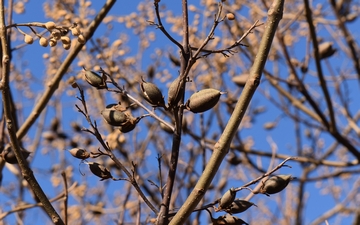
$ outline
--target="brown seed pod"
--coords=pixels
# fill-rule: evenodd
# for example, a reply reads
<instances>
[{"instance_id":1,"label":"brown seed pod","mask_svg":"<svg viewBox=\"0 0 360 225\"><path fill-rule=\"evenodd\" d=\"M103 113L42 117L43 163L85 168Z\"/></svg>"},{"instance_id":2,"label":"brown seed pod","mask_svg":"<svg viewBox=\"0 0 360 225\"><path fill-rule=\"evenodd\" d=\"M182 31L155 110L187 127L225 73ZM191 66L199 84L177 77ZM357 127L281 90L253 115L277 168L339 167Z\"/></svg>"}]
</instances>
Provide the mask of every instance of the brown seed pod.
<instances>
[{"instance_id":1,"label":"brown seed pod","mask_svg":"<svg viewBox=\"0 0 360 225\"><path fill-rule=\"evenodd\" d=\"M277 193L283 190L288 184L291 180L296 179L290 175L275 175L277 176L273 176L266 180L261 187L259 192L268 195Z\"/></svg>"},{"instance_id":2,"label":"brown seed pod","mask_svg":"<svg viewBox=\"0 0 360 225\"><path fill-rule=\"evenodd\" d=\"M237 200L234 200L229 208L225 210L227 213L231 214L235 214L240 213L245 211L253 205L257 207L254 203L250 202L249 202L245 200L235 199Z\"/></svg>"},{"instance_id":3,"label":"brown seed pod","mask_svg":"<svg viewBox=\"0 0 360 225\"><path fill-rule=\"evenodd\" d=\"M75 157L79 159L83 159L82 160L86 159L90 157L90 153L88 152L84 149L76 148L72 148L74 149L69 150L70 154Z\"/></svg>"},{"instance_id":4,"label":"brown seed pod","mask_svg":"<svg viewBox=\"0 0 360 225\"><path fill-rule=\"evenodd\" d=\"M175 104L179 99L179 94L178 90L180 87L179 88L180 82L179 84L180 79L180 76L178 76L170 85L168 91L168 102L169 106L171 106Z\"/></svg>"},{"instance_id":5,"label":"brown seed pod","mask_svg":"<svg viewBox=\"0 0 360 225\"><path fill-rule=\"evenodd\" d=\"M144 97L150 104L154 106L158 106L165 107L164 97L158 87L154 84L146 82L143 79L141 83L140 82L140 87Z\"/></svg>"},{"instance_id":6,"label":"brown seed pod","mask_svg":"<svg viewBox=\"0 0 360 225\"><path fill-rule=\"evenodd\" d=\"M236 192L234 188L231 188L220 198L219 203L219 209L218 207L217 211L221 210L226 209L231 206L231 205L235 199L236 195Z\"/></svg>"},{"instance_id":7,"label":"brown seed pod","mask_svg":"<svg viewBox=\"0 0 360 225\"><path fill-rule=\"evenodd\" d=\"M88 164L90 169L93 174L101 178L100 182L101 181L107 179L113 179L113 177L110 172L107 168L95 162L89 162L86 164Z\"/></svg>"},{"instance_id":8,"label":"brown seed pod","mask_svg":"<svg viewBox=\"0 0 360 225\"><path fill-rule=\"evenodd\" d=\"M103 110L102 109L101 114L107 123L113 126L121 126L125 124L129 119L129 117L126 113L119 111L106 108L106 109Z\"/></svg>"},{"instance_id":9,"label":"brown seed pod","mask_svg":"<svg viewBox=\"0 0 360 225\"><path fill-rule=\"evenodd\" d=\"M24 37L24 42L28 44L32 44L33 42L33 37L27 34L25 34Z\"/></svg>"},{"instance_id":10,"label":"brown seed pod","mask_svg":"<svg viewBox=\"0 0 360 225\"><path fill-rule=\"evenodd\" d=\"M216 105L220 98L221 94L225 94L215 89L210 88L208 89L204 89L197 92L192 95L191 96L186 103L186 108L191 111L195 113L199 113L204 112L212 108Z\"/></svg>"},{"instance_id":11,"label":"brown seed pod","mask_svg":"<svg viewBox=\"0 0 360 225\"><path fill-rule=\"evenodd\" d=\"M3 151L2 150L1 156L5 161L6 162L12 164L18 164L18 161L13 150L12 149L10 145L7 145ZM21 151L22 154L24 159L27 159L31 153L24 149L25 148L20 147Z\"/></svg>"},{"instance_id":12,"label":"brown seed pod","mask_svg":"<svg viewBox=\"0 0 360 225\"><path fill-rule=\"evenodd\" d=\"M101 76L96 73L92 71L86 70L84 67L85 73L84 72L85 78L85 80L92 86L98 89L102 89L107 88L106 82L106 78L107 79L105 75Z\"/></svg>"},{"instance_id":13,"label":"brown seed pod","mask_svg":"<svg viewBox=\"0 0 360 225\"><path fill-rule=\"evenodd\" d=\"M231 225L229 224L236 225L248 225L248 223L247 223L241 219L237 217L227 214L222 216L221 216L215 219L212 218L213 225Z\"/></svg>"},{"instance_id":14,"label":"brown seed pod","mask_svg":"<svg viewBox=\"0 0 360 225\"><path fill-rule=\"evenodd\" d=\"M244 87L246 83L249 76L250 75L246 73L244 74L243 74L233 77L232 80L234 83L240 87Z\"/></svg>"},{"instance_id":15,"label":"brown seed pod","mask_svg":"<svg viewBox=\"0 0 360 225\"><path fill-rule=\"evenodd\" d=\"M135 128L137 124L140 120L141 119L137 118L131 117L126 123L121 126L120 126L119 130L123 133L127 133L131 131Z\"/></svg>"},{"instance_id":16,"label":"brown seed pod","mask_svg":"<svg viewBox=\"0 0 360 225\"><path fill-rule=\"evenodd\" d=\"M179 59L170 53L169 54L169 58L170 60L175 66L180 67L181 63Z\"/></svg>"},{"instance_id":17,"label":"brown seed pod","mask_svg":"<svg viewBox=\"0 0 360 225\"><path fill-rule=\"evenodd\" d=\"M337 50L333 48L333 43L331 42L324 42L320 44L319 45L318 47L319 51L319 55L320 59L324 59L329 57L333 55L336 51Z\"/></svg>"}]
</instances>

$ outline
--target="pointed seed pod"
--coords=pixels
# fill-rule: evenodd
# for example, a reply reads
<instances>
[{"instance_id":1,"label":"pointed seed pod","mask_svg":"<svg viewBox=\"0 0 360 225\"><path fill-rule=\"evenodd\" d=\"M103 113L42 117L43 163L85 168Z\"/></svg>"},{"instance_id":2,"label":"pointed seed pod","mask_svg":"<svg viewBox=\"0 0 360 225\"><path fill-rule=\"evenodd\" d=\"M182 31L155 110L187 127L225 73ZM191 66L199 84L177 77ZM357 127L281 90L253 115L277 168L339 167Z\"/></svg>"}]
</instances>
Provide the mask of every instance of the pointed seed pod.
<instances>
[{"instance_id":1,"label":"pointed seed pod","mask_svg":"<svg viewBox=\"0 0 360 225\"><path fill-rule=\"evenodd\" d=\"M319 55L320 59L324 59L329 57L333 55L336 51L337 50L333 48L333 43L331 42L324 42L320 44L319 45L318 47L319 51Z\"/></svg>"},{"instance_id":2,"label":"pointed seed pod","mask_svg":"<svg viewBox=\"0 0 360 225\"><path fill-rule=\"evenodd\" d=\"M246 83L249 76L249 74L245 73L246 74L237 75L239 76L234 76L232 79L233 82L240 87L244 87Z\"/></svg>"},{"instance_id":3,"label":"pointed seed pod","mask_svg":"<svg viewBox=\"0 0 360 225\"><path fill-rule=\"evenodd\" d=\"M135 128L137 124L140 120L140 118L137 118L131 117L126 123L121 126L120 126L119 130L123 133L127 133L131 131Z\"/></svg>"},{"instance_id":4,"label":"pointed seed pod","mask_svg":"<svg viewBox=\"0 0 360 225\"><path fill-rule=\"evenodd\" d=\"M86 70L84 67L85 73L84 72L85 78L85 80L92 86L98 89L102 89L107 88L106 81L106 77L105 75L101 76L98 74L92 71Z\"/></svg>"},{"instance_id":5,"label":"pointed seed pod","mask_svg":"<svg viewBox=\"0 0 360 225\"><path fill-rule=\"evenodd\" d=\"M33 37L27 34L25 34L24 37L24 42L28 44L32 44L33 42Z\"/></svg>"},{"instance_id":6,"label":"pointed seed pod","mask_svg":"<svg viewBox=\"0 0 360 225\"><path fill-rule=\"evenodd\" d=\"M9 145L1 152L1 156L5 161L6 162L10 164L18 164L18 161L13 150L12 149L10 145ZM25 148L20 147L20 149L24 159L27 159L29 156L30 154L31 153L24 149Z\"/></svg>"},{"instance_id":7,"label":"pointed seed pod","mask_svg":"<svg viewBox=\"0 0 360 225\"><path fill-rule=\"evenodd\" d=\"M218 218L219 222L217 224L234 225L248 225L248 223L247 223L241 219L237 217L227 214Z\"/></svg>"},{"instance_id":8,"label":"pointed seed pod","mask_svg":"<svg viewBox=\"0 0 360 225\"><path fill-rule=\"evenodd\" d=\"M43 47L47 47L48 45L48 40L46 38L42 37L39 39L39 44Z\"/></svg>"},{"instance_id":9,"label":"pointed seed pod","mask_svg":"<svg viewBox=\"0 0 360 225\"><path fill-rule=\"evenodd\" d=\"M76 148L72 148L74 149L69 150L70 154L75 157L79 159L83 159L82 160L86 159L90 157L90 153L88 152L84 149Z\"/></svg>"},{"instance_id":10,"label":"pointed seed pod","mask_svg":"<svg viewBox=\"0 0 360 225\"><path fill-rule=\"evenodd\" d=\"M110 172L107 168L95 162L89 162L86 164L88 164L90 169L93 174L101 178L101 180L100 181L111 178L112 179L113 177Z\"/></svg>"},{"instance_id":11,"label":"pointed seed pod","mask_svg":"<svg viewBox=\"0 0 360 225\"><path fill-rule=\"evenodd\" d=\"M175 104L178 100L177 98L180 98L178 97L179 93L178 90L180 87L179 88L180 82L179 84L180 78L180 76L178 76L170 85L168 91L168 102L169 106L171 106Z\"/></svg>"},{"instance_id":12,"label":"pointed seed pod","mask_svg":"<svg viewBox=\"0 0 360 225\"><path fill-rule=\"evenodd\" d=\"M230 207L226 210L224 210L230 214L235 214L240 213L245 211L253 205L257 207L254 203L244 200L237 199L233 201Z\"/></svg>"},{"instance_id":13,"label":"pointed seed pod","mask_svg":"<svg viewBox=\"0 0 360 225\"><path fill-rule=\"evenodd\" d=\"M141 83L140 82L140 87L144 97L151 105L155 106L159 106L164 107L165 105L164 98L161 92L158 87L154 84L146 82L143 79Z\"/></svg>"},{"instance_id":14,"label":"pointed seed pod","mask_svg":"<svg viewBox=\"0 0 360 225\"><path fill-rule=\"evenodd\" d=\"M265 181L261 187L259 192L268 195L277 193L283 190L288 184L291 180L296 179L290 175L277 175L271 177L267 180Z\"/></svg>"},{"instance_id":15,"label":"pointed seed pod","mask_svg":"<svg viewBox=\"0 0 360 225\"><path fill-rule=\"evenodd\" d=\"M107 109L105 109L101 111L101 115L102 115L106 122L112 126L121 126L125 124L128 120L128 116L126 113L119 111L111 109L105 108Z\"/></svg>"},{"instance_id":16,"label":"pointed seed pod","mask_svg":"<svg viewBox=\"0 0 360 225\"><path fill-rule=\"evenodd\" d=\"M219 206L218 210L224 209L228 208L232 204L235 199L236 195L236 192L234 188L230 188L221 198L219 201Z\"/></svg>"},{"instance_id":17,"label":"pointed seed pod","mask_svg":"<svg viewBox=\"0 0 360 225\"><path fill-rule=\"evenodd\" d=\"M210 88L208 89L204 89L197 92L192 95L191 96L186 103L186 105L187 109L195 113L199 113L204 112L212 108L216 105L220 98L221 94L225 94L215 89Z\"/></svg>"},{"instance_id":18,"label":"pointed seed pod","mask_svg":"<svg viewBox=\"0 0 360 225\"><path fill-rule=\"evenodd\" d=\"M45 23L45 25L46 29L51 30L55 28L56 28L56 24L52 21L49 21Z\"/></svg>"}]
</instances>

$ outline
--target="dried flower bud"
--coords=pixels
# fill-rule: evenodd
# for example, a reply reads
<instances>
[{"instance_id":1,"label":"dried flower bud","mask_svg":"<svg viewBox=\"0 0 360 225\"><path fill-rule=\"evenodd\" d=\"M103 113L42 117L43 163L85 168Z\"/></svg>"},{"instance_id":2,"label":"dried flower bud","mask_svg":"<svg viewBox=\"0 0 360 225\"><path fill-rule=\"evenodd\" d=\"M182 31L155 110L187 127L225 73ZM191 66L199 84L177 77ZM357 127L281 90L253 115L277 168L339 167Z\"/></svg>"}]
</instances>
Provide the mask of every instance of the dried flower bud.
<instances>
[{"instance_id":1,"label":"dried flower bud","mask_svg":"<svg viewBox=\"0 0 360 225\"><path fill-rule=\"evenodd\" d=\"M140 87L144 97L146 101L148 101L151 105L165 107L164 97L158 87L154 84L146 82L143 79L141 83L140 82Z\"/></svg>"},{"instance_id":2,"label":"dried flower bud","mask_svg":"<svg viewBox=\"0 0 360 225\"><path fill-rule=\"evenodd\" d=\"M92 71L86 70L84 67L85 73L84 72L85 78L85 80L92 86L98 89L102 89L107 88L106 82L106 78L107 79L105 74L102 76L101 76L96 73Z\"/></svg>"},{"instance_id":3,"label":"dried flower bud","mask_svg":"<svg viewBox=\"0 0 360 225\"><path fill-rule=\"evenodd\" d=\"M93 174L101 178L100 182L101 181L107 179L113 179L113 177L110 172L107 168L95 162L89 162L86 164L88 164L90 169Z\"/></svg>"},{"instance_id":4,"label":"dried flower bud","mask_svg":"<svg viewBox=\"0 0 360 225\"><path fill-rule=\"evenodd\" d=\"M212 108L216 105L219 100L220 96L225 93L218 91L219 90L208 88L210 89L204 89L197 92L192 95L191 96L186 103L186 105L187 109L195 113L199 113L204 112Z\"/></svg>"},{"instance_id":5,"label":"dried flower bud","mask_svg":"<svg viewBox=\"0 0 360 225\"><path fill-rule=\"evenodd\" d=\"M59 30L54 30L51 32L51 36L56 40L60 40L61 38L61 34Z\"/></svg>"},{"instance_id":6,"label":"dried flower bud","mask_svg":"<svg viewBox=\"0 0 360 225\"><path fill-rule=\"evenodd\" d=\"M74 149L69 150L70 154L75 157L79 159L83 159L82 160L86 159L90 157L90 153L88 152L84 149L76 148L72 148Z\"/></svg>"},{"instance_id":7,"label":"dried flower bud","mask_svg":"<svg viewBox=\"0 0 360 225\"><path fill-rule=\"evenodd\" d=\"M69 50L71 46L71 44L65 44L63 43L62 45L65 50Z\"/></svg>"},{"instance_id":8,"label":"dried flower bud","mask_svg":"<svg viewBox=\"0 0 360 225\"><path fill-rule=\"evenodd\" d=\"M53 38L52 37L49 41L50 48L51 47L52 47L56 46L57 42L57 40Z\"/></svg>"},{"instance_id":9,"label":"dried flower bud","mask_svg":"<svg viewBox=\"0 0 360 225\"><path fill-rule=\"evenodd\" d=\"M6 162L12 164L18 164L18 161L13 150L12 149L10 145L9 145L5 147L5 149L1 152L1 156L5 161ZM24 159L27 159L30 154L31 153L21 147L20 148L20 149Z\"/></svg>"},{"instance_id":10,"label":"dried flower bud","mask_svg":"<svg viewBox=\"0 0 360 225\"><path fill-rule=\"evenodd\" d=\"M324 59L329 57L333 55L336 51L337 50L333 48L333 43L331 42L324 42L320 44L319 45L318 47L319 51L319 55L320 59Z\"/></svg>"},{"instance_id":11,"label":"dried flower bud","mask_svg":"<svg viewBox=\"0 0 360 225\"><path fill-rule=\"evenodd\" d=\"M235 19L235 15L232 13L227 13L226 16L228 20L234 20Z\"/></svg>"},{"instance_id":12,"label":"dried flower bud","mask_svg":"<svg viewBox=\"0 0 360 225\"><path fill-rule=\"evenodd\" d=\"M243 200L238 199L234 200L229 208L225 210L227 213L234 214L240 213L245 211L253 205L257 207L254 203L244 200Z\"/></svg>"},{"instance_id":13,"label":"dried flower bud","mask_svg":"<svg viewBox=\"0 0 360 225\"><path fill-rule=\"evenodd\" d=\"M25 34L24 37L24 42L28 44L32 44L33 42L33 37L27 34Z\"/></svg>"},{"instance_id":14,"label":"dried flower bud","mask_svg":"<svg viewBox=\"0 0 360 225\"><path fill-rule=\"evenodd\" d=\"M130 117L129 118L126 123L125 123L121 126L120 126L119 130L123 133L127 133L131 131L135 128L137 124L140 120L142 118L138 118Z\"/></svg>"},{"instance_id":15,"label":"dried flower bud","mask_svg":"<svg viewBox=\"0 0 360 225\"><path fill-rule=\"evenodd\" d=\"M55 28L56 28L56 24L52 21L49 21L45 23L45 25L46 29L51 30Z\"/></svg>"},{"instance_id":16,"label":"dried flower bud","mask_svg":"<svg viewBox=\"0 0 360 225\"><path fill-rule=\"evenodd\" d=\"M71 29L70 27L72 35L75 36L79 36L81 34L79 28L77 27L72 27Z\"/></svg>"},{"instance_id":17,"label":"dried flower bud","mask_svg":"<svg viewBox=\"0 0 360 225\"><path fill-rule=\"evenodd\" d=\"M275 175L277 176L273 176L266 180L261 187L259 192L268 195L277 193L283 190L288 184L291 180L296 179L290 175Z\"/></svg>"},{"instance_id":18,"label":"dried flower bud","mask_svg":"<svg viewBox=\"0 0 360 225\"><path fill-rule=\"evenodd\" d=\"M71 44L71 41L69 37L67 36L61 36L61 40L63 44Z\"/></svg>"},{"instance_id":19,"label":"dried flower bud","mask_svg":"<svg viewBox=\"0 0 360 225\"><path fill-rule=\"evenodd\" d=\"M42 37L39 39L39 44L43 47L47 47L48 45L48 40L46 38Z\"/></svg>"},{"instance_id":20,"label":"dried flower bud","mask_svg":"<svg viewBox=\"0 0 360 225\"><path fill-rule=\"evenodd\" d=\"M86 39L81 33L78 37L78 39L77 39L79 43L84 44L86 43Z\"/></svg>"},{"instance_id":21,"label":"dried flower bud","mask_svg":"<svg viewBox=\"0 0 360 225\"><path fill-rule=\"evenodd\" d=\"M129 119L129 117L126 113L119 111L107 108L107 109L102 110L101 113L103 117L107 123L113 126L121 126L125 124Z\"/></svg>"},{"instance_id":22,"label":"dried flower bud","mask_svg":"<svg viewBox=\"0 0 360 225\"><path fill-rule=\"evenodd\" d=\"M236 196L236 192L234 188L231 188L220 198L219 203L219 209L218 207L217 211L230 207L233 202L234 201Z\"/></svg>"}]
</instances>

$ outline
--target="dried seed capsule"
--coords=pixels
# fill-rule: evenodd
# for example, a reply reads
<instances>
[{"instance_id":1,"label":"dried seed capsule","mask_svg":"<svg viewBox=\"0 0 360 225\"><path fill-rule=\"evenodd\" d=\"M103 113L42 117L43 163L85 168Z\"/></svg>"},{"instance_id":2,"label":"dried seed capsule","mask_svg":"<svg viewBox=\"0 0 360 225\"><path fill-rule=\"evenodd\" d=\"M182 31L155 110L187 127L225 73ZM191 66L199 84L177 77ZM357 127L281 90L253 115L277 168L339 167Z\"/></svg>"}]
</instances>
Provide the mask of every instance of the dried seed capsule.
<instances>
[{"instance_id":1,"label":"dried seed capsule","mask_svg":"<svg viewBox=\"0 0 360 225\"><path fill-rule=\"evenodd\" d=\"M199 113L204 112L212 108L216 105L219 100L220 96L225 93L218 91L219 90L208 88L210 89L204 89L197 92L192 95L191 96L186 103L186 105L187 109L195 113Z\"/></svg>"},{"instance_id":2,"label":"dried seed capsule","mask_svg":"<svg viewBox=\"0 0 360 225\"><path fill-rule=\"evenodd\" d=\"M95 162L90 162L86 163L88 164L90 169L93 174L103 179L100 180L100 181L111 178L112 180L113 178L113 177L110 172L107 168Z\"/></svg>"},{"instance_id":3,"label":"dried seed capsule","mask_svg":"<svg viewBox=\"0 0 360 225\"><path fill-rule=\"evenodd\" d=\"M277 175L271 177L267 180L265 181L261 187L259 192L268 195L277 193L283 190L288 184L291 180L296 179L290 175Z\"/></svg>"},{"instance_id":4,"label":"dried seed capsule","mask_svg":"<svg viewBox=\"0 0 360 225\"><path fill-rule=\"evenodd\" d=\"M140 87L144 97L148 102L154 106L158 106L165 107L164 97L158 87L154 84L145 82L143 79L141 83L140 82Z\"/></svg>"},{"instance_id":5,"label":"dried seed capsule","mask_svg":"<svg viewBox=\"0 0 360 225\"><path fill-rule=\"evenodd\" d=\"M5 162L12 164L18 164L18 161L13 150L12 149L10 145L9 145L2 151L1 155ZM27 159L30 154L31 153L21 147L20 148L20 149L24 159Z\"/></svg>"},{"instance_id":6,"label":"dried seed capsule","mask_svg":"<svg viewBox=\"0 0 360 225\"><path fill-rule=\"evenodd\" d=\"M107 123L113 126L121 126L125 124L129 119L127 114L123 112L107 108L101 111L101 114Z\"/></svg>"},{"instance_id":7,"label":"dried seed capsule","mask_svg":"<svg viewBox=\"0 0 360 225\"><path fill-rule=\"evenodd\" d=\"M33 42L33 37L27 34L25 34L24 37L24 42L28 44L32 44Z\"/></svg>"},{"instance_id":8,"label":"dried seed capsule","mask_svg":"<svg viewBox=\"0 0 360 225\"><path fill-rule=\"evenodd\" d=\"M39 39L39 44L43 47L47 47L48 45L48 40L46 38L42 37Z\"/></svg>"},{"instance_id":9,"label":"dried seed capsule","mask_svg":"<svg viewBox=\"0 0 360 225\"><path fill-rule=\"evenodd\" d=\"M137 124L141 119L140 117L136 118L135 118L131 116L130 116L127 122L121 126L120 126L119 130L123 133L127 133L131 131L135 128Z\"/></svg>"},{"instance_id":10,"label":"dried seed capsule","mask_svg":"<svg viewBox=\"0 0 360 225\"><path fill-rule=\"evenodd\" d=\"M221 198L219 201L219 206L218 211L224 209L228 208L232 204L235 199L236 195L236 192L234 188L230 188Z\"/></svg>"},{"instance_id":11,"label":"dried seed capsule","mask_svg":"<svg viewBox=\"0 0 360 225\"><path fill-rule=\"evenodd\" d=\"M318 47L319 51L319 55L320 59L328 58L329 57L333 55L336 51L337 50L333 48L333 43L331 42L324 42L320 44L319 45Z\"/></svg>"},{"instance_id":12,"label":"dried seed capsule","mask_svg":"<svg viewBox=\"0 0 360 225\"><path fill-rule=\"evenodd\" d=\"M175 66L180 67L181 63L179 59L170 53L169 54L169 58L170 60Z\"/></svg>"},{"instance_id":13,"label":"dried seed capsule","mask_svg":"<svg viewBox=\"0 0 360 225\"><path fill-rule=\"evenodd\" d=\"M243 200L237 199L233 201L230 207L226 210L224 210L230 214L235 214L240 213L245 211L252 206L257 206L254 203Z\"/></svg>"},{"instance_id":14,"label":"dried seed capsule","mask_svg":"<svg viewBox=\"0 0 360 225\"><path fill-rule=\"evenodd\" d=\"M170 85L168 91L168 102L169 106L171 106L175 104L178 100L175 98L178 98L178 92L179 94L178 90L180 87L179 88L180 82L179 84L180 78L180 76L178 76Z\"/></svg>"},{"instance_id":15,"label":"dried seed capsule","mask_svg":"<svg viewBox=\"0 0 360 225\"><path fill-rule=\"evenodd\" d=\"M227 225L231 225L229 224L236 225L248 225L248 223L247 223L241 219L237 217L227 214L222 216L221 216L216 219L213 220L213 224L222 225L222 224Z\"/></svg>"},{"instance_id":16,"label":"dried seed capsule","mask_svg":"<svg viewBox=\"0 0 360 225\"><path fill-rule=\"evenodd\" d=\"M51 30L55 28L56 28L56 24L52 21L49 21L45 23L45 25L46 29Z\"/></svg>"},{"instance_id":17,"label":"dried seed capsule","mask_svg":"<svg viewBox=\"0 0 360 225\"><path fill-rule=\"evenodd\" d=\"M82 160L86 159L90 157L90 153L88 152L84 149L76 148L72 148L74 149L69 150L70 154L75 157L79 159L83 159Z\"/></svg>"},{"instance_id":18,"label":"dried seed capsule","mask_svg":"<svg viewBox=\"0 0 360 225\"><path fill-rule=\"evenodd\" d=\"M232 80L234 83L240 87L244 87L246 83L249 76L250 75L246 73L244 74L243 74L233 77Z\"/></svg>"},{"instance_id":19,"label":"dried seed capsule","mask_svg":"<svg viewBox=\"0 0 360 225\"><path fill-rule=\"evenodd\" d=\"M92 86L98 89L102 89L107 88L106 81L106 77L105 75L101 76L96 73L92 71L86 70L84 67L85 73L84 73L86 81Z\"/></svg>"}]
</instances>

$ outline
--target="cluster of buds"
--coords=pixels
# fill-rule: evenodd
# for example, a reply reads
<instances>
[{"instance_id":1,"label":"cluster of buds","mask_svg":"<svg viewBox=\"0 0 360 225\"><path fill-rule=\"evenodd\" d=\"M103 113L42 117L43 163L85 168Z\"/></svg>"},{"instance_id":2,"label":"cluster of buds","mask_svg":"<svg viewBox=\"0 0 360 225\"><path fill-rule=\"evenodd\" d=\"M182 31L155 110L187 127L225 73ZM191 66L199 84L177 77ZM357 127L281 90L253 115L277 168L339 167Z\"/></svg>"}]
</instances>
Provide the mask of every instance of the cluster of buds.
<instances>
[{"instance_id":1,"label":"cluster of buds","mask_svg":"<svg viewBox=\"0 0 360 225\"><path fill-rule=\"evenodd\" d=\"M81 33L79 28L76 23L75 23L69 27L59 26L58 26L52 21L48 21L47 23L37 25L39 26L46 29L50 32L50 37L48 38L44 37L38 33L30 26L29 27L32 31L39 39L39 44L44 47L47 47L49 44L51 48L52 47L56 46L58 42L61 42L64 49L68 50L71 46L71 40L67 35L68 31L70 30L73 36L76 36L79 43L84 44L86 43L86 40L83 34ZM24 42L28 44L33 44L34 40L32 36L24 32L18 27L16 27L20 33L24 34Z\"/></svg>"}]
</instances>

